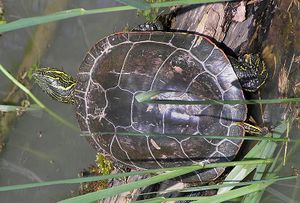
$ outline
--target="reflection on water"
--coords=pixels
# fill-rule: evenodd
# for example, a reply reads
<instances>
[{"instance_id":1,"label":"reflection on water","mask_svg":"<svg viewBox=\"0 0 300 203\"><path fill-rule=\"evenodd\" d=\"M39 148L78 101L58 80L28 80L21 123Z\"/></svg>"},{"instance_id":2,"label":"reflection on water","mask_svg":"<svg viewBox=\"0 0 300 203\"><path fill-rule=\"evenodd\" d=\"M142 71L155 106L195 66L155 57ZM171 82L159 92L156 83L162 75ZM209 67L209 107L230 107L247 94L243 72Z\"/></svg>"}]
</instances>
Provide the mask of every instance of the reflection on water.
<instances>
[{"instance_id":1,"label":"reflection on water","mask_svg":"<svg viewBox=\"0 0 300 203\"><path fill-rule=\"evenodd\" d=\"M62 179L69 178L75 178L81 170L94 162L95 156L95 152L88 144L83 137L55 121L45 113L28 112L21 117L17 119L10 133L8 142L4 151L1 156L0 167L0 186ZM119 12L86 16L66 20L59 22L53 41L49 42L45 55L41 57L39 64L42 66L49 66L62 68L74 76L87 50L97 41L101 38L113 32L122 30L123 27L127 25L134 26L144 21L142 18L138 18L135 11L126 12ZM24 54L26 52L25 48L32 38L34 27L9 32L0 37L0 60L2 65L8 69L12 73L16 72ZM61 186L56 186L25 190L20 190L0 193L1 202L53 202L64 199L72 195L72 191L78 190L78 185L65 185ZM50 0L10 0L5 2L6 10L6 19L10 21L25 17L41 15L47 4L53 2ZM57 112L69 121L77 125L72 105L67 105L56 102L52 100L35 85L32 90L36 96L49 107ZM71 0L68 5L68 9L81 7L87 9L106 7L118 5L116 2L108 0L88 0L84 1L76 0ZM7 79L0 74L0 98L5 96L11 84Z\"/></svg>"}]
</instances>

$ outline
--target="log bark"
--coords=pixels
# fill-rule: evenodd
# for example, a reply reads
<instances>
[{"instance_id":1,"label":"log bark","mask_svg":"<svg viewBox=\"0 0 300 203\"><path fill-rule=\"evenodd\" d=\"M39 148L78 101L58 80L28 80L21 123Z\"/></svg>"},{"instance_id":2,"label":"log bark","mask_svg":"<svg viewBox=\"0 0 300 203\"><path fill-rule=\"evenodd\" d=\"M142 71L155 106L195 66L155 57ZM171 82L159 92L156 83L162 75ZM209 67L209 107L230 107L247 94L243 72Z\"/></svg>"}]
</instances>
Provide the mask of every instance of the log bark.
<instances>
[{"instance_id":1,"label":"log bark","mask_svg":"<svg viewBox=\"0 0 300 203\"><path fill-rule=\"evenodd\" d=\"M264 58L267 63L271 73L271 76L261 94L268 98L285 98L300 97L300 40L300 14L299 1L290 1L280 0L273 19L272 20L272 24L265 41L264 42L262 51ZM281 120L287 119L289 117L295 117L299 112L299 103L291 103L289 104L278 104L266 105L264 113L264 119L270 126L275 125Z\"/></svg>"},{"instance_id":2,"label":"log bark","mask_svg":"<svg viewBox=\"0 0 300 203\"><path fill-rule=\"evenodd\" d=\"M230 49L237 55L239 55L250 52L254 52L260 51L260 48L270 25L276 3L276 0L265 0L263 1L256 1L252 3L248 1L244 1L232 3L221 3L198 6L191 6L175 9L173 13L173 17L171 25L171 29L180 30L185 30L202 34L211 38L217 43Z\"/></svg>"}]
</instances>

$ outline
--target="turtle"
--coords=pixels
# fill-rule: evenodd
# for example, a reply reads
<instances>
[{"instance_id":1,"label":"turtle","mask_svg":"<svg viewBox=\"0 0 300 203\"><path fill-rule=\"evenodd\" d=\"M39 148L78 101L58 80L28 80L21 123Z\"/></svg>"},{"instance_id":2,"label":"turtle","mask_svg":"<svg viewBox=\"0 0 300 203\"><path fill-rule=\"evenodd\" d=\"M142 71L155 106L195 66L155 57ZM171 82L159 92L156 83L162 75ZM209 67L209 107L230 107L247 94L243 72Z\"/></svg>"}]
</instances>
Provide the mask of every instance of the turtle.
<instances>
[{"instance_id":1,"label":"turtle","mask_svg":"<svg viewBox=\"0 0 300 203\"><path fill-rule=\"evenodd\" d=\"M74 104L79 127L83 134L88 134L87 139L93 148L106 155L112 160L133 169L145 169L175 167L185 165L200 164L229 161L234 159L241 147L243 140L229 139L230 136L244 136L248 125L244 125L247 115L247 106L243 104L229 105L184 105L141 103L137 101L136 96L142 93L153 91L162 92L154 97L158 99L197 101L206 99L223 100L245 100L244 91L254 92L264 84L268 75L264 61L260 59L259 54L247 54L239 58L229 56L207 37L196 33L181 32L147 31L137 32L131 31L111 34L94 44L87 53L80 65L76 80L65 72L51 67L36 69L32 75L38 85L49 95L60 102ZM185 182L208 182L216 179L224 172L224 168L197 171L184 178ZM212 139L200 137L211 135L224 136L224 139ZM142 136L130 136L125 133L138 133Z\"/></svg>"}]
</instances>

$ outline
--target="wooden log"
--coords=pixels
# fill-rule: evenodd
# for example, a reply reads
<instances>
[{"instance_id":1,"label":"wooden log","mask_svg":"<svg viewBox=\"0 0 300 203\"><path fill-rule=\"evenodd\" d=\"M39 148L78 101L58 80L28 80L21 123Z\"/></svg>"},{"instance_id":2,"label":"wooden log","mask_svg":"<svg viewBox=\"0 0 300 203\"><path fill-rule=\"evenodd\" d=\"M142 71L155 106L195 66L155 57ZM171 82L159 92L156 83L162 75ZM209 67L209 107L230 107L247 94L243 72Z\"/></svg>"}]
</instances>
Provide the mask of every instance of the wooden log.
<instances>
[{"instance_id":1,"label":"wooden log","mask_svg":"<svg viewBox=\"0 0 300 203\"><path fill-rule=\"evenodd\" d=\"M260 48L264 40L272 19L276 3L275 0L265 0L263 1L254 1L253 3L245 1L230 3L222 3L185 7L181 7L174 10L172 16L171 29L179 30L183 30L200 33L213 39L221 45L230 49L238 56L247 52L257 52L261 50Z\"/></svg>"}]
</instances>

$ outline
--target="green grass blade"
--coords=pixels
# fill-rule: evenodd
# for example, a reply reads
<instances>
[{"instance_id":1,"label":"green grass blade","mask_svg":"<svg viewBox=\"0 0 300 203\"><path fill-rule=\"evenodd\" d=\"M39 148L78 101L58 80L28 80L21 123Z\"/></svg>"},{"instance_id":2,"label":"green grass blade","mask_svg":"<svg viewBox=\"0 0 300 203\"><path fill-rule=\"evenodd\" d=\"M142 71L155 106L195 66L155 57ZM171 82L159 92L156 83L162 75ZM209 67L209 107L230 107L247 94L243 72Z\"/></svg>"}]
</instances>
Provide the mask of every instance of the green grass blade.
<instances>
[{"instance_id":1,"label":"green grass blade","mask_svg":"<svg viewBox=\"0 0 300 203\"><path fill-rule=\"evenodd\" d=\"M196 203L212 202L217 203L222 202L230 200L234 198L240 197L248 194L262 190L269 186L275 182L275 180L270 180L270 181L263 183L253 184L249 186L243 187L238 189L232 190L228 192L214 196L200 199L200 200L193 202Z\"/></svg>"},{"instance_id":2,"label":"green grass blade","mask_svg":"<svg viewBox=\"0 0 300 203\"><path fill-rule=\"evenodd\" d=\"M12 105L0 105L0 111L4 112L8 112L23 111L34 111L42 109L37 105L33 104L34 105L30 105L29 107L18 106Z\"/></svg>"},{"instance_id":3,"label":"green grass blade","mask_svg":"<svg viewBox=\"0 0 300 203\"><path fill-rule=\"evenodd\" d=\"M149 199L137 201L132 202L134 203L160 203L164 201L166 199L163 197L157 197L155 198Z\"/></svg>"},{"instance_id":4,"label":"green grass blade","mask_svg":"<svg viewBox=\"0 0 300 203\"><path fill-rule=\"evenodd\" d=\"M226 2L234 1L236 0L172 0L174 1L170 1L162 2L152 3L150 4L152 8L167 7L175 6L179 5L183 5L198 4L216 3Z\"/></svg>"},{"instance_id":5,"label":"green grass blade","mask_svg":"<svg viewBox=\"0 0 300 203\"><path fill-rule=\"evenodd\" d=\"M174 94L174 91L147 91L149 92L140 93L135 96L138 102L142 103L155 104L161 104L182 105L222 105L226 104L230 105L243 104L253 104L251 105L258 104L271 104L292 103L296 103L300 102L300 98L292 98L272 99L251 100L218 100L206 99L199 101L174 100L161 100L153 99L160 94L165 93L169 93L173 92Z\"/></svg>"},{"instance_id":6,"label":"green grass blade","mask_svg":"<svg viewBox=\"0 0 300 203\"><path fill-rule=\"evenodd\" d=\"M246 166L240 165L235 167L234 167L230 173L227 176L224 181L224 185L236 182L240 182L242 180L247 176L253 171L258 168L258 173L263 173L265 169L266 165L252 166L248 165ZM272 156L273 154L273 150L269 151L267 151L276 146L276 143L265 140L255 145L245 156L243 160L256 159L263 158L261 159L273 157ZM284 121L278 126L273 130L274 132L272 136L269 132L265 137L275 136L275 138L279 138L284 132L286 129L286 122ZM233 186L229 187L222 188L218 190L218 194L224 193L228 191L234 187L231 187ZM260 179L256 179L254 180L258 180Z\"/></svg>"},{"instance_id":7,"label":"green grass blade","mask_svg":"<svg viewBox=\"0 0 300 203\"><path fill-rule=\"evenodd\" d=\"M276 161L272 163L272 164L268 172L266 174L266 169L267 165L263 164L258 166L255 173L253 177L254 180L259 180L263 178L264 175L267 178L273 178L275 174L273 172L274 169L278 159L280 155L281 150L280 150L277 155L275 159ZM264 190L249 194L244 197L242 202L249 203L254 203L259 202L264 192ZM276 138L277 137L282 137L283 133L287 130L288 124L288 122L292 122L290 121L292 120L288 119L280 125L275 128L273 136ZM263 152L261 157L267 158L268 157L272 157L274 153L277 146L277 144L275 143L267 143L267 145L264 151Z\"/></svg>"},{"instance_id":8,"label":"green grass blade","mask_svg":"<svg viewBox=\"0 0 300 203\"><path fill-rule=\"evenodd\" d=\"M129 5L138 9L145 10L145 9L149 9L151 8L150 4L146 2L143 0L115 0L121 3Z\"/></svg>"},{"instance_id":9,"label":"green grass blade","mask_svg":"<svg viewBox=\"0 0 300 203\"><path fill-rule=\"evenodd\" d=\"M40 101L31 93L29 89L28 89L11 75L0 63L0 71L17 86L24 92L40 107L44 110L51 116L58 121L64 125L74 130L75 131L79 131L79 129L71 123L65 120L60 116L51 110L49 109Z\"/></svg>"},{"instance_id":10,"label":"green grass blade","mask_svg":"<svg viewBox=\"0 0 300 203\"><path fill-rule=\"evenodd\" d=\"M250 165L254 164L255 165L265 163L272 163L273 159L264 160L258 159L256 160L241 161L229 162L225 162L213 163L202 165L196 165L179 167L165 168L138 171L134 171L125 173L121 173L110 175L106 175L94 177L77 178L73 179L69 179L53 181L42 182L17 185L5 186L0 187L0 191L7 191L21 189L26 189L30 188L46 186L62 184L72 184L84 182L88 182L115 178L119 178L126 177L136 175L140 175L156 173L178 170L196 170L212 168L220 167L235 166L241 164L246 165L250 164Z\"/></svg>"},{"instance_id":11,"label":"green grass blade","mask_svg":"<svg viewBox=\"0 0 300 203\"><path fill-rule=\"evenodd\" d=\"M265 159L273 157L277 146L277 144L273 142L268 142L266 147L261 156L255 158L261 158ZM290 121L290 119L286 119L288 120L284 121L274 129L273 137L276 138L282 138L284 133L287 129L288 128L288 124ZM258 180L262 179L266 168L266 165L259 165L253 178L254 180ZM278 160L277 158L276 160Z\"/></svg>"},{"instance_id":12,"label":"green grass blade","mask_svg":"<svg viewBox=\"0 0 300 203\"><path fill-rule=\"evenodd\" d=\"M159 202L178 201L189 201L187 200L202 202L220 202L228 200L232 200L234 198L240 197L246 194L254 192L258 190L258 191L275 182L287 180L297 179L299 177L297 176L289 176L285 177L280 177L269 179L257 181L253 181L242 183L235 184L238 186L250 185L239 189L233 190L229 192L222 194L215 195L207 197L198 196L194 197L164 198L156 198L139 201L134 202L136 203L152 202L152 200L155 202ZM225 187L221 185L213 185L211 186L206 186L198 187L196 188L201 188L201 191L205 190L208 189L213 189L216 187ZM200 190L195 190L191 189L187 189L187 191L200 191ZM253 188L252 188L248 186L253 186ZM141 194L144 195L148 193L146 193ZM251 190L248 189L250 188Z\"/></svg>"},{"instance_id":13,"label":"green grass blade","mask_svg":"<svg viewBox=\"0 0 300 203\"><path fill-rule=\"evenodd\" d=\"M192 203L209 203L207 202L219 203L223 202L239 197L243 196L250 193L258 191L264 189L273 183L274 183L274 181L270 181L266 183L260 183L247 186L224 193L212 196L206 197L194 197L189 199L197 200ZM166 200L175 200L171 198L169 199Z\"/></svg>"},{"instance_id":14,"label":"green grass blade","mask_svg":"<svg viewBox=\"0 0 300 203\"><path fill-rule=\"evenodd\" d=\"M88 10L81 8L72 9L58 12L51 14L43 16L24 18L11 22L1 25L0 26L0 33L14 30L18 29L32 26L56 21L80 16L85 15L97 14L104 13L121 11L132 10L137 9L133 6L128 5L126 6L120 6L104 8L96 9L92 9ZM206 3L221 2L221 0L180 0L178 1L164 2L152 4L151 5L152 8L156 8L173 6L178 5L184 5L193 4Z\"/></svg>"},{"instance_id":15,"label":"green grass blade","mask_svg":"<svg viewBox=\"0 0 300 203\"><path fill-rule=\"evenodd\" d=\"M230 186L234 187L238 187L250 185L259 183L263 183L269 181L269 179L264 179L266 180L250 181L234 183L229 183L225 185L223 184L211 184L209 185L192 187L180 189L175 189L156 192L150 192L139 194L142 195L146 195L159 194L163 194L175 192L186 193L196 192L210 190L218 189ZM294 178L296 176L290 176L288 177L283 177L271 178L277 181L279 181L286 180L292 177Z\"/></svg>"},{"instance_id":16,"label":"green grass blade","mask_svg":"<svg viewBox=\"0 0 300 203\"><path fill-rule=\"evenodd\" d=\"M187 134L175 134L167 133L169 134L152 133L148 133L128 132L118 132L117 134L120 136L144 136L146 135L152 137L163 137L167 136L176 137L180 137L184 138L191 137L200 139L204 138L215 139L220 139L222 140L226 138L226 139L233 140L244 140L261 141L263 140L275 142L294 142L296 141L285 137L283 138L276 138L269 136L262 137L250 136L242 136L244 137L238 136L217 136L213 135ZM98 133L82 133L81 136L100 136L113 135L117 133L113 132L100 132Z\"/></svg>"},{"instance_id":17,"label":"green grass blade","mask_svg":"<svg viewBox=\"0 0 300 203\"><path fill-rule=\"evenodd\" d=\"M23 18L0 26L0 33L14 30L22 28L28 27L45 23L54 22L54 21L66 19L75 17L83 15L86 15L98 13L102 13L118 11L125 10L130 10L135 9L134 7L130 6L121 6L119 7L114 7L99 9L86 10L81 8L62 11L47 15L35 17Z\"/></svg>"},{"instance_id":18,"label":"green grass blade","mask_svg":"<svg viewBox=\"0 0 300 203\"><path fill-rule=\"evenodd\" d=\"M231 170L231 171L226 177L223 184L224 186L228 184L229 185L233 183L236 183L241 181L248 175L253 171L254 171L257 166L258 165L251 165L253 166L247 165L240 165L235 167ZM262 142L258 144L257 144L245 155L244 160L250 159L257 155L259 156L263 151L267 144L266 142ZM230 187L225 187L221 188L218 190L218 194L221 194L227 192L233 188L233 186L228 186Z\"/></svg>"},{"instance_id":19,"label":"green grass blade","mask_svg":"<svg viewBox=\"0 0 300 203\"><path fill-rule=\"evenodd\" d=\"M162 93L166 93L163 91L146 91L148 92L138 93L135 97L135 98L138 102L143 103L143 102L145 103L152 100L155 97Z\"/></svg>"},{"instance_id":20,"label":"green grass blade","mask_svg":"<svg viewBox=\"0 0 300 203\"><path fill-rule=\"evenodd\" d=\"M123 192L125 192L144 187L157 183L183 175L191 172L194 170L188 170L180 169L174 171L168 172L149 178L130 183L121 185L106 189L95 192L90 193L76 197L75 197L65 200L59 202L63 203L76 203L97 201L100 200L117 195Z\"/></svg>"},{"instance_id":21,"label":"green grass blade","mask_svg":"<svg viewBox=\"0 0 300 203\"><path fill-rule=\"evenodd\" d=\"M195 170L192 170L191 170L180 169L173 171L162 174L146 179L118 186L91 193L76 197L61 201L60 200L61 203L78 202L90 202L94 201L103 200L103 199L117 195L123 192L131 191L131 190L144 187L160 182L186 174L191 172ZM230 196L238 197L243 195L245 194L238 190L241 190L239 189L238 189L234 191L229 191L231 192ZM259 187L257 186L271 184L275 181L273 180L274 181L270 181L267 183L261 183L252 185L247 187L250 187L256 185L255 189ZM229 195L226 193L221 195L222 199L228 200ZM249 189L247 188L248 189L244 191L249 191ZM198 201L203 202L203 201L198 200ZM233 195L236 193L236 196ZM236 192L233 194L231 193ZM219 199L221 199L220 196ZM249 193L244 193L247 194Z\"/></svg>"}]
</instances>

